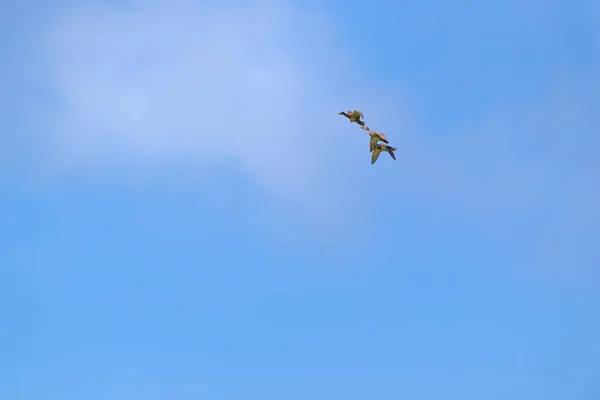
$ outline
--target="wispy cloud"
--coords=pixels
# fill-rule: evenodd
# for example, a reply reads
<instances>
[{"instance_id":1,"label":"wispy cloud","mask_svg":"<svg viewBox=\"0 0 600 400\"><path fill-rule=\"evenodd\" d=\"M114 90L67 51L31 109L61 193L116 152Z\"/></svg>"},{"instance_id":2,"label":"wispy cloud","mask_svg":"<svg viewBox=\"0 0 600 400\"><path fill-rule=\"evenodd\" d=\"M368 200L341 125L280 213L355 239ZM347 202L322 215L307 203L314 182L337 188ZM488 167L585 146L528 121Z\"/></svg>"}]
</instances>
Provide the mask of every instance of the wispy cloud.
<instances>
[{"instance_id":1,"label":"wispy cloud","mask_svg":"<svg viewBox=\"0 0 600 400\"><path fill-rule=\"evenodd\" d=\"M164 164L191 163L197 166L226 163L239 169L266 187L311 211L325 213L339 203L340 187L330 167L338 136L332 128L338 108L347 106L331 100L344 97L341 93L334 94L343 59L333 43L334 37L324 16L307 13L279 2L256 2L224 6L181 1L169 3L151 1L117 5L81 5L55 13L41 47L40 74L52 89L54 100L38 117L51 129L46 141L50 163L72 173L107 167L151 167ZM332 130L326 142L318 135Z\"/></svg>"},{"instance_id":2,"label":"wispy cloud","mask_svg":"<svg viewBox=\"0 0 600 400\"><path fill-rule=\"evenodd\" d=\"M51 89L52 96L36 119L43 127L49 166L84 175L103 168L118 168L124 172L181 164L194 166L194 172L212 172L208 165L233 167L290 203L323 218L337 213L339 223L357 205L377 201L390 216L408 202L459 212L467 218L511 228L528 218L542 219L543 213L566 202L564 193L570 193L576 204L595 196L588 183L596 178L597 162L591 151L597 144L596 96L590 86L598 74L577 80L567 67L563 86L557 81L554 91L528 104L518 104L507 97L504 108L477 110L463 126L435 132L411 110L411 99L399 81L388 80L384 88L376 76L364 77L363 86L347 83L364 60L342 52L334 21L317 12L308 13L286 2L262 1L233 5L179 1L172 3L139 1L122 5L80 5L54 12L49 25L38 35L39 76ZM356 152L357 145L366 148L364 133L334 114L344 107L360 107L372 128L383 132L399 150L393 168L369 168L369 154ZM564 221L572 221L585 207L572 206L556 212L563 216L545 231L544 248L566 231ZM368 217L364 207L362 213L352 214L354 220ZM373 178L390 184L374 187Z\"/></svg>"}]
</instances>

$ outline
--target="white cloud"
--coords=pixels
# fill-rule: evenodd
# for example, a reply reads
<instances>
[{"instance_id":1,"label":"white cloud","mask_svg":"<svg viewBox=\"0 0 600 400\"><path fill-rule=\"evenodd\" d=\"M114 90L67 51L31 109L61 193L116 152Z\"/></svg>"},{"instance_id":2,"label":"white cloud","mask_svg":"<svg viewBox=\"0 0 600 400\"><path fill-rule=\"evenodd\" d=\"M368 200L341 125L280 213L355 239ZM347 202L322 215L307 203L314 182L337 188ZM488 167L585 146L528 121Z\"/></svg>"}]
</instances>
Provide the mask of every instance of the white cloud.
<instances>
[{"instance_id":1,"label":"white cloud","mask_svg":"<svg viewBox=\"0 0 600 400\"><path fill-rule=\"evenodd\" d=\"M49 124L48 146L51 164L65 167L72 173L91 173L103 168L119 168L125 172L183 163L204 166L232 165L297 206L323 217L337 213L341 222L357 202L390 201L384 212L392 215L409 201L461 212L467 218L491 222L492 227L517 225L520 219L534 214L541 199L556 199L565 185L554 178L579 177L584 170L592 171L597 164L587 153L590 167L583 165L582 148L595 149L591 133L598 125L594 110L584 110L580 94L559 91L534 105L514 106L473 116L468 126L443 135L425 131L406 111L411 105L396 81L384 88L374 84L376 77L367 78L364 87L350 87L344 79L352 77L359 55L346 55L327 16L304 12L286 3L270 2L200 5L195 2L138 2L127 5L78 6L56 13L47 31L42 31L41 75L57 95L52 107L36 114L44 131ZM361 108L372 128L384 132L398 149L398 160L391 168L369 167L369 154L355 151L358 146L365 146L363 133L335 114L345 108ZM576 218L566 217L553 224L543 247L565 235L562 221ZM571 192L585 196L587 182L598 177L590 171L588 178L570 180ZM373 191L373 179L388 183ZM363 218L369 212L363 208L351 218ZM573 217L577 206L560 212Z\"/></svg>"},{"instance_id":2,"label":"white cloud","mask_svg":"<svg viewBox=\"0 0 600 400\"><path fill-rule=\"evenodd\" d=\"M344 187L332 188L333 179L327 168L333 161L337 133L332 132L328 141L317 136L339 121L336 112L347 105L332 101L344 94L332 95L342 63L340 54L335 52L334 39L323 16L305 13L290 6L275 2L242 3L234 6L200 5L195 2L140 2L127 5L80 5L56 14L44 37L41 54L42 76L50 85L56 97L55 105L38 115L44 126L49 125L48 150L52 165L75 172L107 167L141 168L180 162L211 165L225 163L234 165L271 189L311 211L325 213L337 204Z\"/></svg>"}]
</instances>

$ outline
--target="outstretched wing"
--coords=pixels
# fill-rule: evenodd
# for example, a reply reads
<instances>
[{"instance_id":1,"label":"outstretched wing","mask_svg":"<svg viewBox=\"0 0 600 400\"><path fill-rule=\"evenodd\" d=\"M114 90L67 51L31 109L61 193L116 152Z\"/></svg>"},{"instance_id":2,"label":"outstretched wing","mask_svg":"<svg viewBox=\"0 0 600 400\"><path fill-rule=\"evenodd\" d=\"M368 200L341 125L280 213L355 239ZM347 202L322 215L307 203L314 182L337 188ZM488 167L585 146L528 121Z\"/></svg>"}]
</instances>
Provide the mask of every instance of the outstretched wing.
<instances>
[{"instance_id":1,"label":"outstretched wing","mask_svg":"<svg viewBox=\"0 0 600 400\"><path fill-rule=\"evenodd\" d=\"M378 138L376 135L371 135L370 138L370 152L373 152L377 144Z\"/></svg>"},{"instance_id":2,"label":"outstretched wing","mask_svg":"<svg viewBox=\"0 0 600 400\"><path fill-rule=\"evenodd\" d=\"M377 132L375 133L379 136L379 140L380 140L386 143L389 143L385 135L379 132Z\"/></svg>"},{"instance_id":3,"label":"outstretched wing","mask_svg":"<svg viewBox=\"0 0 600 400\"><path fill-rule=\"evenodd\" d=\"M372 155L371 164L374 164L375 162L378 158L381 151L379 147L376 147L373 152Z\"/></svg>"},{"instance_id":4,"label":"outstretched wing","mask_svg":"<svg viewBox=\"0 0 600 400\"><path fill-rule=\"evenodd\" d=\"M396 159L393 148L392 147L388 147L387 150L391 157L395 160L396 160Z\"/></svg>"}]
</instances>

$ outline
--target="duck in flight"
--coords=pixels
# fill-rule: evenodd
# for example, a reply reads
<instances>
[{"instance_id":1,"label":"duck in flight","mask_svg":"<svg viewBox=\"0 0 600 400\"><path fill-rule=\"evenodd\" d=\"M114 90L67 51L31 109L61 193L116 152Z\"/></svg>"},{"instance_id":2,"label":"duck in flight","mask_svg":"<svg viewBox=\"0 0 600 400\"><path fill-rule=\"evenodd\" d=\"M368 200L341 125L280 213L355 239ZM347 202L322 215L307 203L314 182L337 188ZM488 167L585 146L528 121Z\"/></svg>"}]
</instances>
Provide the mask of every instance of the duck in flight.
<instances>
[{"instance_id":1,"label":"duck in flight","mask_svg":"<svg viewBox=\"0 0 600 400\"><path fill-rule=\"evenodd\" d=\"M374 131L369 130L369 128L361 127L362 129L367 130L370 136L371 136L370 141L370 152L373 152L377 144L377 142L381 141L385 143L389 143L385 135L380 132Z\"/></svg>"},{"instance_id":2,"label":"duck in flight","mask_svg":"<svg viewBox=\"0 0 600 400\"><path fill-rule=\"evenodd\" d=\"M354 122L360 125L363 127L365 126L365 122L360 119L365 117L364 116L361 112L357 110L351 111L350 110L347 112L342 111L338 113L338 115L342 115L346 117L350 120L351 123Z\"/></svg>"},{"instance_id":3,"label":"duck in flight","mask_svg":"<svg viewBox=\"0 0 600 400\"><path fill-rule=\"evenodd\" d=\"M382 151L387 151L394 160L396 160L395 154L394 153L397 149L397 148L384 144L376 144L374 151L373 149L372 155L371 164L374 164Z\"/></svg>"}]
</instances>

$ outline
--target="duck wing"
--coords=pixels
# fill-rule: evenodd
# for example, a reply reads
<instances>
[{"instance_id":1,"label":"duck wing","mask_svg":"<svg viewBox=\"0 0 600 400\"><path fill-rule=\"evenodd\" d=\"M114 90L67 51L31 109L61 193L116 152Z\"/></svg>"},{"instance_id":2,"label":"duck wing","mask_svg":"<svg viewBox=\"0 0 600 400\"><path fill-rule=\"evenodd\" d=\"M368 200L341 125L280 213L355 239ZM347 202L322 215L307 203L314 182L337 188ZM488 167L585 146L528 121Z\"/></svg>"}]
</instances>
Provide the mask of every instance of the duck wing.
<instances>
[{"instance_id":1,"label":"duck wing","mask_svg":"<svg viewBox=\"0 0 600 400\"><path fill-rule=\"evenodd\" d=\"M373 152L377 145L378 139L379 139L377 135L371 135L370 138L370 152Z\"/></svg>"},{"instance_id":2,"label":"duck wing","mask_svg":"<svg viewBox=\"0 0 600 400\"><path fill-rule=\"evenodd\" d=\"M378 158L381 152L381 149L378 147L376 147L373 152L372 155L371 164L374 164Z\"/></svg>"},{"instance_id":3,"label":"duck wing","mask_svg":"<svg viewBox=\"0 0 600 400\"><path fill-rule=\"evenodd\" d=\"M396 160L395 154L394 153L394 149L392 147L388 147L387 150L391 157L395 160Z\"/></svg>"},{"instance_id":4,"label":"duck wing","mask_svg":"<svg viewBox=\"0 0 600 400\"><path fill-rule=\"evenodd\" d=\"M380 138L379 140L383 141L385 143L389 143L385 135L379 132L376 132L376 133L379 137Z\"/></svg>"}]
</instances>

